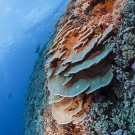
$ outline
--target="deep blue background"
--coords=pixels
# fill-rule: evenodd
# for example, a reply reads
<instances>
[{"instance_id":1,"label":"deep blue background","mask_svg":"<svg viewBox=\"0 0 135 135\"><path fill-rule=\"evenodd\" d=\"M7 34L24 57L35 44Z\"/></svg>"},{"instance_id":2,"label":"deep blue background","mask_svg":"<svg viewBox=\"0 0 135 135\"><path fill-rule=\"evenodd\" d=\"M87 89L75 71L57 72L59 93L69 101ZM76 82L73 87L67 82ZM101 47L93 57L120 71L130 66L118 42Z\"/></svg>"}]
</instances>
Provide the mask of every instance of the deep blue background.
<instances>
[{"instance_id":1,"label":"deep blue background","mask_svg":"<svg viewBox=\"0 0 135 135\"><path fill-rule=\"evenodd\" d=\"M1 0L0 3L0 135L22 135L23 117L24 105L25 99L25 95L29 79L29 77L32 73L33 67L38 57L39 56L35 53L35 49L38 44L41 43L41 47L43 47L43 44L47 42L49 38L54 32L54 25L58 19L64 12L67 4L70 0L56 0L58 1L52 0L25 0L21 1L15 0ZM7 94L13 93L11 98L7 98Z\"/></svg>"}]
</instances>

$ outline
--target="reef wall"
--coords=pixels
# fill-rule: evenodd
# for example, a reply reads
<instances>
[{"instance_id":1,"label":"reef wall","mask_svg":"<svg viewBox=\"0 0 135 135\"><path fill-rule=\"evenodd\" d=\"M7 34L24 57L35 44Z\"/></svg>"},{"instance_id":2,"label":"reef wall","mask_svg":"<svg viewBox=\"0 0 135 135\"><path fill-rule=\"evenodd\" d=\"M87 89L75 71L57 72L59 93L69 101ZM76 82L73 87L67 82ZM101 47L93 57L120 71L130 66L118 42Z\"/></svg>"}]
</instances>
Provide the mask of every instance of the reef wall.
<instances>
[{"instance_id":1,"label":"reef wall","mask_svg":"<svg viewBox=\"0 0 135 135\"><path fill-rule=\"evenodd\" d=\"M65 14L57 22L55 26L57 34L51 45L50 50L43 56L47 58L44 69L46 76L44 80L44 92L46 96L46 106L38 111L41 116L41 128L44 135L135 135L135 121L134 123L135 116L134 112L135 108L135 58L135 2L132 0L71 0L67 7Z\"/></svg>"},{"instance_id":2,"label":"reef wall","mask_svg":"<svg viewBox=\"0 0 135 135\"><path fill-rule=\"evenodd\" d=\"M44 82L46 79L46 72L44 72L44 67L47 59L45 55L49 50L50 46L51 46L54 39L56 35L54 34L50 39L44 46L44 47L40 53L39 52L39 57L35 64L34 68L33 69L32 75L30 77L27 89L25 105L25 109L23 118L24 122L24 130L23 128L24 133L22 134L27 135L43 135L43 133L41 129L42 122L41 119L42 114L43 116L44 108L48 107L47 106L47 94L44 89Z\"/></svg>"}]
</instances>

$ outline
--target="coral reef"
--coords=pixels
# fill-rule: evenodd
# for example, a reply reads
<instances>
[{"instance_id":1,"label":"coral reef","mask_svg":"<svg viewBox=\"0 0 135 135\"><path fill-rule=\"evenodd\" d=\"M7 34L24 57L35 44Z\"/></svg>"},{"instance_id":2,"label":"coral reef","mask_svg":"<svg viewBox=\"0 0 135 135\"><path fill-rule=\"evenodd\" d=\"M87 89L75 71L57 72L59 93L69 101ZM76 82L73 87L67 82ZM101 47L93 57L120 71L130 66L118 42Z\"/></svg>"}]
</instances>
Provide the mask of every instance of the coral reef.
<instances>
[{"instance_id":1,"label":"coral reef","mask_svg":"<svg viewBox=\"0 0 135 135\"><path fill-rule=\"evenodd\" d=\"M45 135L134 135L135 133L135 90L135 16L135 1L131 0L71 0L67 7L66 11L62 18L58 20L55 26L57 34L51 45L50 49L46 55L47 59L45 66L46 76L44 87L47 96L46 104L48 105L42 108L38 108L37 112L41 117L41 128L44 134Z\"/></svg>"},{"instance_id":2,"label":"coral reef","mask_svg":"<svg viewBox=\"0 0 135 135\"><path fill-rule=\"evenodd\" d=\"M80 96L80 93L89 94L99 89L108 85L111 81L113 77L111 70L112 59L109 54L111 53L112 49L108 41L111 36L116 34L114 32L113 17L114 13L113 12L117 9L113 8L120 2L109 1L109 0L103 3L100 1L93 1L90 3L83 1L74 1L74 4L75 12L74 17L77 13L79 17L85 19L85 23L77 27L74 26L74 19L70 18L59 31L49 52L48 51L49 58L47 59L45 69L47 73L46 87L54 97L53 99L59 99L58 95L62 101L53 101L52 106L52 113L55 119L60 124L66 124L72 122L72 115L70 115L71 112L67 109L61 109L59 104L67 97L73 97ZM86 22L86 16L85 11L90 6L94 6L89 12L91 17ZM76 108L74 107L73 112L75 111L74 115L82 110L81 109L76 112ZM59 118L59 112L62 112L64 117ZM77 8L75 8L77 6L81 7L81 11ZM83 12L80 16L78 12ZM67 9L67 11L70 6L71 8L71 4ZM106 60L109 58L110 61ZM92 19L94 22L91 22ZM81 103L81 98L80 101Z\"/></svg>"},{"instance_id":3,"label":"coral reef","mask_svg":"<svg viewBox=\"0 0 135 135\"><path fill-rule=\"evenodd\" d=\"M117 25L120 23L120 10L122 10L121 6L122 7L123 7L124 1L120 0L89 0L91 1L83 0L71 0L67 7L66 12L60 20L58 20L55 26L56 30L59 31L64 25L67 21L72 19L73 21L73 26L76 27L82 26L88 24L92 27L102 26L104 30L110 23L118 24Z\"/></svg>"},{"instance_id":4,"label":"coral reef","mask_svg":"<svg viewBox=\"0 0 135 135\"><path fill-rule=\"evenodd\" d=\"M46 72L44 72L44 67L45 63L44 59L45 55L48 51L49 48L52 43L50 43L54 40L55 36L54 34L48 43L45 44L49 47L48 48L44 47L40 54L39 58L35 64L32 75L30 77L29 84L27 88L26 98L25 105L25 110L23 118L24 120L24 125L23 134L26 135L42 135L43 133L41 129L42 121L40 119L44 114L45 109L47 105L47 90L45 93L44 86L44 82L46 78Z\"/></svg>"}]
</instances>

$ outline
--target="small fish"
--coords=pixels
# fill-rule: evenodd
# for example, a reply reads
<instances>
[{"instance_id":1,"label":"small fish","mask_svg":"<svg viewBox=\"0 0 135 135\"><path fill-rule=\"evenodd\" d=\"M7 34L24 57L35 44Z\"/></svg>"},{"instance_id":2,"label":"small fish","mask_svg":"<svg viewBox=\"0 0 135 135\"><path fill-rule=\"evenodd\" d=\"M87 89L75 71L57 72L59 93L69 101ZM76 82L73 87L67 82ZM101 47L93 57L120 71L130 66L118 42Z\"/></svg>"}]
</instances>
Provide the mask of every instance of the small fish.
<instances>
[{"instance_id":1,"label":"small fish","mask_svg":"<svg viewBox=\"0 0 135 135\"><path fill-rule=\"evenodd\" d=\"M10 94L7 95L7 98L11 98L12 96L11 92Z\"/></svg>"},{"instance_id":2,"label":"small fish","mask_svg":"<svg viewBox=\"0 0 135 135\"><path fill-rule=\"evenodd\" d=\"M40 43L36 46L35 51L37 53L39 53L40 49L40 47L41 43Z\"/></svg>"}]
</instances>

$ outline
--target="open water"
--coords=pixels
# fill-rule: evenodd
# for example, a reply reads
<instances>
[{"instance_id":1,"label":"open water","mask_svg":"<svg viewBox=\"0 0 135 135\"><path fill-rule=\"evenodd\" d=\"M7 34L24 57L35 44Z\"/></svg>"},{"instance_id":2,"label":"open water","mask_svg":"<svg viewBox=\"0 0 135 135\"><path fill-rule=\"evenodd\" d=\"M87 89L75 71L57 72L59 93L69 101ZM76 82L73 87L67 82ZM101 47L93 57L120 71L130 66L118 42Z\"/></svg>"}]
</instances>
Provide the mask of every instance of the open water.
<instances>
[{"instance_id":1,"label":"open water","mask_svg":"<svg viewBox=\"0 0 135 135\"><path fill-rule=\"evenodd\" d=\"M36 1L31 0L27 1L27 0L20 1L16 0L1 0L0 3L0 62L0 135L23 135L23 115L24 111L25 95L30 75L31 75L35 63L38 58L38 54L54 32L54 25L64 12L67 4L68 4L69 0L56 0L58 1L50 0L34 0Z\"/></svg>"}]
</instances>

